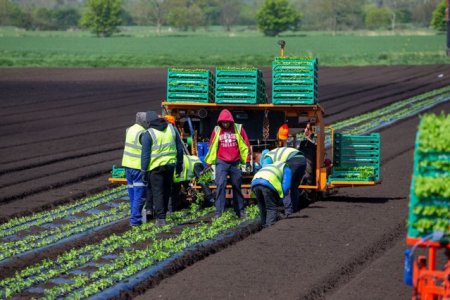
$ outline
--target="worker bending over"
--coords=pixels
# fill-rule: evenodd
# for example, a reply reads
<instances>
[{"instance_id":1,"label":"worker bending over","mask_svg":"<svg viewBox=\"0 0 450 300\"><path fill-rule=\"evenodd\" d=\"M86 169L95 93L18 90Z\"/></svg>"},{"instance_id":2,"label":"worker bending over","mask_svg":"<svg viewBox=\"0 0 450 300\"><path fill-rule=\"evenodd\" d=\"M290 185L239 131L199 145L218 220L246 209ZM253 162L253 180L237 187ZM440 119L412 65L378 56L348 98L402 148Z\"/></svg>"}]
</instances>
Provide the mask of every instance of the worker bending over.
<instances>
[{"instance_id":1,"label":"worker bending over","mask_svg":"<svg viewBox=\"0 0 450 300\"><path fill-rule=\"evenodd\" d=\"M171 200L171 204L169 210L174 211L178 210L180 203L179 196L181 189L182 184L187 184L194 178L199 179L205 169L205 168L201 160L196 156L189 155L183 154L183 166L182 170L179 175L174 174L174 183L172 187ZM198 183L202 188L204 196L205 203L214 203L214 197L207 183L199 182Z\"/></svg>"},{"instance_id":2,"label":"worker bending over","mask_svg":"<svg viewBox=\"0 0 450 300\"><path fill-rule=\"evenodd\" d=\"M271 226L277 221L277 206L283 205L282 200L289 194L289 190L291 186L291 181L292 173L287 163L277 162L272 163L263 167L255 174L251 183L251 190L255 193L260 211L261 221L263 226Z\"/></svg>"},{"instance_id":3,"label":"worker bending over","mask_svg":"<svg viewBox=\"0 0 450 300\"><path fill-rule=\"evenodd\" d=\"M218 126L215 126L210 138L209 150L205 157L205 162L209 165L216 164L215 175L215 182L217 187L216 194L216 217L220 216L224 212L226 201L226 194L227 176L230 177L233 193L233 204L235 212L239 218L244 217L244 202L241 189L242 177L242 172L240 168L240 164L246 164L247 169L250 169L250 146L247 135L241 124L235 123L231 112L224 108L220 113L217 122Z\"/></svg>"},{"instance_id":4,"label":"worker bending over","mask_svg":"<svg viewBox=\"0 0 450 300\"><path fill-rule=\"evenodd\" d=\"M142 151L141 136L149 127L149 114L142 112L138 112L136 115L136 121L134 125L126 129L126 136L122 162L122 166L125 167L128 193L130 200L130 207L131 211L130 222L130 226L136 226L142 223L141 207L143 203L146 193L146 189L143 180L144 172L141 171L141 155Z\"/></svg>"},{"instance_id":5,"label":"worker bending over","mask_svg":"<svg viewBox=\"0 0 450 300\"><path fill-rule=\"evenodd\" d=\"M156 220L156 225L161 226L166 224L166 215L168 207L170 193L173 182L173 173L180 174L182 170L183 154L181 140L176 132L174 127L156 113L152 111L148 113L149 119L149 128L142 136L141 170L147 174L144 177L144 183L149 183L153 197L154 213Z\"/></svg>"},{"instance_id":6,"label":"worker bending over","mask_svg":"<svg viewBox=\"0 0 450 300\"><path fill-rule=\"evenodd\" d=\"M294 148L290 147L280 147L269 151L268 150L264 150L261 157L262 161L261 165L264 166L271 164L275 162L279 162L286 163L292 171L291 183L290 188L290 193L283 200L286 209L285 214L289 215L299 210L300 208L300 203L298 187L305 172L306 164L306 160L300 151Z\"/></svg>"}]
</instances>

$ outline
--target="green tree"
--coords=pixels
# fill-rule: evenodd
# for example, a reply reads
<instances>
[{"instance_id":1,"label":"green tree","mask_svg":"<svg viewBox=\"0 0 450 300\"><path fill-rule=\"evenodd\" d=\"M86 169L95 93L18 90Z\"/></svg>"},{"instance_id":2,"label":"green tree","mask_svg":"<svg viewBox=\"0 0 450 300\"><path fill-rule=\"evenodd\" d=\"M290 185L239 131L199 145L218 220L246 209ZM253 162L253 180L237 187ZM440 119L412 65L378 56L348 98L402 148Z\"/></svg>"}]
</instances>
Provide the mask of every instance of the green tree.
<instances>
[{"instance_id":1,"label":"green tree","mask_svg":"<svg viewBox=\"0 0 450 300\"><path fill-rule=\"evenodd\" d=\"M391 24L392 13L391 12L387 7L379 7L371 5L366 8L365 15L365 24L366 28L372 30L385 28L389 28Z\"/></svg>"},{"instance_id":2,"label":"green tree","mask_svg":"<svg viewBox=\"0 0 450 300\"><path fill-rule=\"evenodd\" d=\"M186 31L190 28L194 31L200 26L204 23L204 15L202 11L198 5L189 1L183 0L171 0L169 4L169 13L167 18L168 24L177 28L181 30Z\"/></svg>"},{"instance_id":3,"label":"green tree","mask_svg":"<svg viewBox=\"0 0 450 300\"><path fill-rule=\"evenodd\" d=\"M431 24L430 24L433 29L439 31L446 31L445 8L446 10L446 0L442 0L433 12L432 17Z\"/></svg>"},{"instance_id":4,"label":"green tree","mask_svg":"<svg viewBox=\"0 0 450 300\"><path fill-rule=\"evenodd\" d=\"M290 4L287 0L265 0L261 8L257 13L256 19L258 28L267 36L275 36L282 32L290 29L292 30L296 30L298 26L300 19L300 15Z\"/></svg>"},{"instance_id":5,"label":"green tree","mask_svg":"<svg viewBox=\"0 0 450 300\"><path fill-rule=\"evenodd\" d=\"M98 36L106 37L110 37L114 32L119 32L118 27L121 23L121 0L87 0L85 4L85 10L81 18L80 23L82 26L87 28Z\"/></svg>"}]
</instances>

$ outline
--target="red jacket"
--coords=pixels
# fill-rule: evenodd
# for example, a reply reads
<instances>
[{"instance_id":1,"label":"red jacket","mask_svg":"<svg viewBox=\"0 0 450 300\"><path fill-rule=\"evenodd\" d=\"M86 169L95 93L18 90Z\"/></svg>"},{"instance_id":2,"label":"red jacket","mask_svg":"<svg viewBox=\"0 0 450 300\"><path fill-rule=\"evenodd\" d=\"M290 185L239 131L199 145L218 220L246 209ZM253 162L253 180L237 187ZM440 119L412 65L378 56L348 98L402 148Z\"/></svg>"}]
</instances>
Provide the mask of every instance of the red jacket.
<instances>
[{"instance_id":1,"label":"red jacket","mask_svg":"<svg viewBox=\"0 0 450 300\"><path fill-rule=\"evenodd\" d=\"M219 135L219 141L217 157L219 159L226 162L233 162L240 161L240 156L239 149L234 128L234 119L230 111L225 109L220 112L217 123L221 128ZM246 132L242 126L240 134L249 148L249 154L247 158L247 162L250 162L251 154L250 148L250 144ZM231 123L228 129L224 129L221 125L221 121L228 121ZM210 143L214 140L215 134L214 129L210 138Z\"/></svg>"}]
</instances>

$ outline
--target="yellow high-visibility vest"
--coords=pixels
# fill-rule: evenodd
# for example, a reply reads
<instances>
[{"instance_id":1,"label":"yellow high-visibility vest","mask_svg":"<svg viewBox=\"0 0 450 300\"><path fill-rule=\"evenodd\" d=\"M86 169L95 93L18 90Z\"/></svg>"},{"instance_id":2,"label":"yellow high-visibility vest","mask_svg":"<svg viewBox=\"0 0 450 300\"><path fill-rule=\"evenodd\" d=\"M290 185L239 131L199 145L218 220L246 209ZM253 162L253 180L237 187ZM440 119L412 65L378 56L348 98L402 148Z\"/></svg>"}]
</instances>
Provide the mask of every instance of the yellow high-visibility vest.
<instances>
[{"instance_id":1,"label":"yellow high-visibility vest","mask_svg":"<svg viewBox=\"0 0 450 300\"><path fill-rule=\"evenodd\" d=\"M265 156L265 157L269 157L271 158L273 162L285 162L289 159L288 158L293 156L295 156L291 154L295 153L296 156L300 151L294 148L290 147L279 147L268 152Z\"/></svg>"},{"instance_id":2,"label":"yellow high-visibility vest","mask_svg":"<svg viewBox=\"0 0 450 300\"><path fill-rule=\"evenodd\" d=\"M126 129L126 137L124 150L122 160L122 166L125 167L141 170L141 161L142 145L140 141L140 137L143 132L145 132L145 128L138 124L134 124L134 125Z\"/></svg>"},{"instance_id":3,"label":"yellow high-visibility vest","mask_svg":"<svg viewBox=\"0 0 450 300\"><path fill-rule=\"evenodd\" d=\"M171 124L168 124L167 128L163 131L156 130L150 127L147 131L148 131L152 139L152 144L150 162L148 170L150 171L160 166L169 164L176 163L176 135L175 130Z\"/></svg>"},{"instance_id":4,"label":"yellow high-visibility vest","mask_svg":"<svg viewBox=\"0 0 450 300\"><path fill-rule=\"evenodd\" d=\"M274 163L266 166L259 170L254 176L252 180L252 183L256 178L261 178L266 180L270 182L273 187L275 188L278 193L280 198L284 198L284 194L282 186L283 172L285 165L285 163L279 162L274 162Z\"/></svg>"},{"instance_id":5,"label":"yellow high-visibility vest","mask_svg":"<svg viewBox=\"0 0 450 300\"><path fill-rule=\"evenodd\" d=\"M174 173L174 182L179 182L191 180L195 176L194 172L194 168L196 164L202 164L202 161L196 156L187 155L183 155L183 167L182 172L181 172L179 177L177 177Z\"/></svg>"},{"instance_id":6,"label":"yellow high-visibility vest","mask_svg":"<svg viewBox=\"0 0 450 300\"><path fill-rule=\"evenodd\" d=\"M209 164L215 164L217 160L217 155L219 143L219 138L221 127L216 125L214 129L215 131L215 135L208 152L205 157L205 162ZM242 136L240 133L243 125L234 123L234 127L240 154L240 160L242 164L246 163L249 151L249 149Z\"/></svg>"}]
</instances>

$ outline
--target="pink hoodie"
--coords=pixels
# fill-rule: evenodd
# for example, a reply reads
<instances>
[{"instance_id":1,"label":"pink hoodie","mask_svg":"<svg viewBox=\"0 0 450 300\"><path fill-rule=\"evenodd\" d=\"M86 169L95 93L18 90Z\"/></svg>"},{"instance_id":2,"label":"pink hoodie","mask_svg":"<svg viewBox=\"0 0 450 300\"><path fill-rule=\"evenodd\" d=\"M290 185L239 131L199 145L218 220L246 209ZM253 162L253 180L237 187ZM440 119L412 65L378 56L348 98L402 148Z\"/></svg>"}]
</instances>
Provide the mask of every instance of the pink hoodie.
<instances>
[{"instance_id":1,"label":"pink hoodie","mask_svg":"<svg viewBox=\"0 0 450 300\"><path fill-rule=\"evenodd\" d=\"M226 162L233 162L240 161L240 156L239 149L234 128L234 119L230 111L224 108L219 115L217 122L221 129L219 135L219 141L217 157L219 159ZM246 132L242 126L240 133L250 150L250 144ZM229 129L224 129L221 125L221 121L228 121L231 123ZM214 139L215 135L215 131L213 131L210 138L210 144ZM250 162L250 156L251 154L249 150L249 154L247 158L247 162Z\"/></svg>"}]
</instances>

